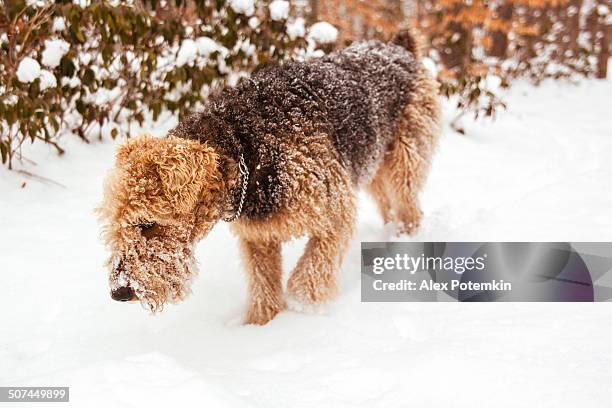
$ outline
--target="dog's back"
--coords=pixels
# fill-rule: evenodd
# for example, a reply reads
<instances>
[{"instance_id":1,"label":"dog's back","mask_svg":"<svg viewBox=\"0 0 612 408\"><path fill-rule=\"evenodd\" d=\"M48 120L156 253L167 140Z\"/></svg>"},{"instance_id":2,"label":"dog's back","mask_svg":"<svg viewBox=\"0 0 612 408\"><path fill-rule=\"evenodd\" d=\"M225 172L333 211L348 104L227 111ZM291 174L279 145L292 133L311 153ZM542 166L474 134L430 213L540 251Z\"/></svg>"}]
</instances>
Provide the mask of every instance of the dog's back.
<instances>
[{"instance_id":1,"label":"dog's back","mask_svg":"<svg viewBox=\"0 0 612 408\"><path fill-rule=\"evenodd\" d=\"M415 99L424 81L430 80L410 43L399 45L377 41L357 43L321 58L300 62L289 62L264 68L255 73L249 78L211 98L205 111L182 122L171 134L181 137L199 139L237 160L242 151L247 166L253 170L251 176L254 185L249 187L249 199L245 205L245 214L265 216L279 209L287 187L283 175L286 171L285 166L292 149L308 145L310 139L322 134L327 135L342 164L347 170L353 184L365 185L370 181L391 144L396 139L399 126L407 106Z\"/></svg>"},{"instance_id":2,"label":"dog's back","mask_svg":"<svg viewBox=\"0 0 612 408\"><path fill-rule=\"evenodd\" d=\"M321 58L302 62L290 62L265 68L213 100L211 113L228 121L240 142L258 150L266 134L283 137L298 126L307 138L308 133L317 132L329 134L344 163L350 170L353 181L358 183L372 175L383 153L392 140L397 121L418 83L419 62L413 53L398 45L374 41L357 43Z\"/></svg>"}]
</instances>

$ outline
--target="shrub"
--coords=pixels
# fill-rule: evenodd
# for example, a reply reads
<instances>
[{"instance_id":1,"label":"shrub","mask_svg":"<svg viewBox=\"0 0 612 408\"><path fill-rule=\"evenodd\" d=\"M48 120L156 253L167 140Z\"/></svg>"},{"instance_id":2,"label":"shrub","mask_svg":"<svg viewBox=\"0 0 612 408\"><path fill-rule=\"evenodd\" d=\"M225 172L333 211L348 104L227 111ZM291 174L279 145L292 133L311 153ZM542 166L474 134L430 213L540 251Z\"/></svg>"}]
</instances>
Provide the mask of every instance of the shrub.
<instances>
[{"instance_id":1,"label":"shrub","mask_svg":"<svg viewBox=\"0 0 612 408\"><path fill-rule=\"evenodd\" d=\"M588 18L596 11L600 22L604 20L603 14L610 15L607 7L592 7L600 1L586 2L578 0L505 0L464 2L459 0L445 0L441 1L417 0L416 22L427 38L430 46L429 55L436 66L442 94L456 101L461 116L469 111L476 117L491 117L506 104L500 97L499 89L509 87L514 79L526 78L537 84L547 78L570 78L594 75L597 68L596 52L602 55L597 58L607 61L608 55L601 52L603 46L596 46L602 36L592 31L603 31L603 23L596 27Z\"/></svg>"},{"instance_id":2,"label":"shrub","mask_svg":"<svg viewBox=\"0 0 612 408\"><path fill-rule=\"evenodd\" d=\"M56 0L0 0L0 47L0 150L2 161L10 167L13 159L20 156L22 146L25 141L49 143L62 153L57 136L63 133L73 133L86 141L93 137L115 137L121 133L129 133L129 123L134 121L142 123L148 113L155 119L165 110L182 115L199 107L212 87L236 82L238 78L269 62L321 52L316 48L326 45L307 38L303 20L291 17L289 3L282 0L254 4L252 0L174 0L112 1L82 0Z\"/></svg>"}]
</instances>

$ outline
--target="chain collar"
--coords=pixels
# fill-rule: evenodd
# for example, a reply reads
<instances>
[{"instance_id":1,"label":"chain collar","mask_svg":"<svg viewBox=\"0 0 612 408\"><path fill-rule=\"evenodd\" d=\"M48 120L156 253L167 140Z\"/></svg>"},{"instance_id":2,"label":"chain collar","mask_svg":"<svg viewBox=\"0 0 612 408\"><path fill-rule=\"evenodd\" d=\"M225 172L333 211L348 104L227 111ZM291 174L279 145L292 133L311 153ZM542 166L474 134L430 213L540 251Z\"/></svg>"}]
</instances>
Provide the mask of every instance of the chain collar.
<instances>
[{"instance_id":1,"label":"chain collar","mask_svg":"<svg viewBox=\"0 0 612 408\"><path fill-rule=\"evenodd\" d=\"M241 190L241 194L239 203L238 208L236 212L233 216L227 218L223 218L223 221L227 222L231 222L239 218L242 212L243 207L246 196L249 178L249 172L245 162L243 154L241 154L238 166L240 174L242 175L243 180Z\"/></svg>"}]
</instances>

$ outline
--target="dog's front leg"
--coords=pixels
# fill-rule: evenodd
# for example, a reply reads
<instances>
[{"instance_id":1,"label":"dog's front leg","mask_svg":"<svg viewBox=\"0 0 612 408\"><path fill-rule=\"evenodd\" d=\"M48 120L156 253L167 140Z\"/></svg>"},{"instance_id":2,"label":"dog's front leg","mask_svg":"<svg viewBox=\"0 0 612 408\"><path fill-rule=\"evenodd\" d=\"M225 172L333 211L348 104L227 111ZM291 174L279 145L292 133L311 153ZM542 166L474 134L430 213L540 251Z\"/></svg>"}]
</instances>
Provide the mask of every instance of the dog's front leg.
<instances>
[{"instance_id":1,"label":"dog's front leg","mask_svg":"<svg viewBox=\"0 0 612 408\"><path fill-rule=\"evenodd\" d=\"M341 234L329 234L320 236L312 236L307 243L304 253L298 262L288 281L288 292L291 300L303 305L315 305L332 299L337 294L337 273L346 248L346 242L350 236Z\"/></svg>"},{"instance_id":2,"label":"dog's front leg","mask_svg":"<svg viewBox=\"0 0 612 408\"><path fill-rule=\"evenodd\" d=\"M283 295L281 279L282 275L281 254L281 246L279 241L251 241L247 239L241 238L241 250L249 277L249 304L245 323L263 325L275 317L281 311L286 308L286 304Z\"/></svg>"}]
</instances>

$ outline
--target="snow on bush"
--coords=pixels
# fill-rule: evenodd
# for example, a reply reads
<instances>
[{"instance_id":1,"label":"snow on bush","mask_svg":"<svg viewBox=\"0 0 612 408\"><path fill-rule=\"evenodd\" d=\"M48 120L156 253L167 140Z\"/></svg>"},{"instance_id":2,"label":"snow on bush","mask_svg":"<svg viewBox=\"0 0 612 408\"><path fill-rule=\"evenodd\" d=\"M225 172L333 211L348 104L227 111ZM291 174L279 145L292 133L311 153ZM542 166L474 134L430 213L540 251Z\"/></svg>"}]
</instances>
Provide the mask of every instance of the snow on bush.
<instances>
[{"instance_id":1,"label":"snow on bush","mask_svg":"<svg viewBox=\"0 0 612 408\"><path fill-rule=\"evenodd\" d=\"M47 70L41 70L39 77L40 79L40 90L42 91L46 90L50 88L54 88L57 86L57 82L56 78L53 74L53 73Z\"/></svg>"},{"instance_id":2,"label":"snow on bush","mask_svg":"<svg viewBox=\"0 0 612 408\"><path fill-rule=\"evenodd\" d=\"M17 70L17 77L20 82L26 83L30 83L39 77L41 70L40 64L34 59L29 57L25 57L20 63Z\"/></svg>"},{"instance_id":3,"label":"snow on bush","mask_svg":"<svg viewBox=\"0 0 612 408\"><path fill-rule=\"evenodd\" d=\"M58 66L62 57L69 51L70 44L62 39L52 39L45 41L45 48L42 54L42 64L48 67L53 68Z\"/></svg>"},{"instance_id":4,"label":"snow on bush","mask_svg":"<svg viewBox=\"0 0 612 408\"><path fill-rule=\"evenodd\" d=\"M289 16L289 2L284 0L273 0L269 5L270 16L273 20L280 21L286 20Z\"/></svg>"},{"instance_id":5,"label":"snow on bush","mask_svg":"<svg viewBox=\"0 0 612 408\"><path fill-rule=\"evenodd\" d=\"M182 43L179 49L178 55L176 61L176 66L180 67L186 64L193 64L193 63L197 57L198 51L195 41L189 39L185 39Z\"/></svg>"},{"instance_id":6,"label":"snow on bush","mask_svg":"<svg viewBox=\"0 0 612 408\"><path fill-rule=\"evenodd\" d=\"M204 56L202 57L207 57L214 52L217 51L221 52L222 55L228 52L228 50L212 39L208 37L201 37L196 39L196 46L198 50L199 55Z\"/></svg>"},{"instance_id":7,"label":"snow on bush","mask_svg":"<svg viewBox=\"0 0 612 408\"><path fill-rule=\"evenodd\" d=\"M428 57L424 57L423 59L422 57L422 63L425 68L430 72L433 77L437 77L438 73L438 68L436 64L432 59Z\"/></svg>"},{"instance_id":8,"label":"snow on bush","mask_svg":"<svg viewBox=\"0 0 612 408\"><path fill-rule=\"evenodd\" d=\"M66 29L66 25L65 20L63 17L56 17L53 19L52 30L54 32L60 32L65 30Z\"/></svg>"},{"instance_id":9,"label":"snow on bush","mask_svg":"<svg viewBox=\"0 0 612 408\"><path fill-rule=\"evenodd\" d=\"M255 11L255 5L253 0L230 0L230 5L233 10L237 13L242 14L249 16L253 15Z\"/></svg>"},{"instance_id":10,"label":"snow on bush","mask_svg":"<svg viewBox=\"0 0 612 408\"><path fill-rule=\"evenodd\" d=\"M300 17L296 19L292 22L287 24L286 31L292 41L298 38L304 37L306 33L305 23L304 19Z\"/></svg>"},{"instance_id":11,"label":"snow on bush","mask_svg":"<svg viewBox=\"0 0 612 408\"><path fill-rule=\"evenodd\" d=\"M256 16L252 16L248 21L248 24L251 29L255 30L259 25L259 20Z\"/></svg>"},{"instance_id":12,"label":"snow on bush","mask_svg":"<svg viewBox=\"0 0 612 408\"><path fill-rule=\"evenodd\" d=\"M338 36L338 30L332 25L326 22L317 22L311 26L309 32L308 37L313 40L320 44L326 44L335 42Z\"/></svg>"},{"instance_id":13,"label":"snow on bush","mask_svg":"<svg viewBox=\"0 0 612 408\"><path fill-rule=\"evenodd\" d=\"M26 5L31 7L38 8L45 6L45 0L26 0Z\"/></svg>"},{"instance_id":14,"label":"snow on bush","mask_svg":"<svg viewBox=\"0 0 612 408\"><path fill-rule=\"evenodd\" d=\"M89 6L91 4L91 0L74 0L73 3L81 7L81 8L85 8Z\"/></svg>"}]
</instances>

